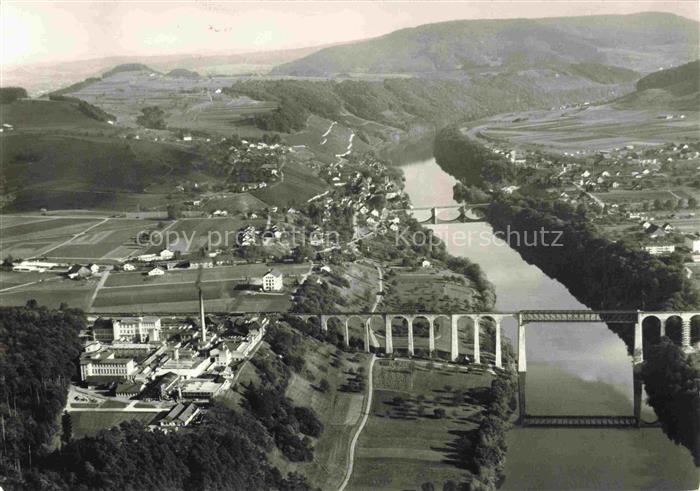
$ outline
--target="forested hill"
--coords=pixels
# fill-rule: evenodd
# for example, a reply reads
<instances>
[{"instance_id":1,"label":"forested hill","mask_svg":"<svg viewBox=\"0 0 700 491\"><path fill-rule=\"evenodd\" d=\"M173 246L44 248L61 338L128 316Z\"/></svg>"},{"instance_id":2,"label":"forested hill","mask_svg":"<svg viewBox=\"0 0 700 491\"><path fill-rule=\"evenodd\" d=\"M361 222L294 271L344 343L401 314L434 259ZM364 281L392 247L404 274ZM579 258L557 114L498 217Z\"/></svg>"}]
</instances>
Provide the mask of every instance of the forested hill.
<instances>
[{"instance_id":1,"label":"forested hill","mask_svg":"<svg viewBox=\"0 0 700 491\"><path fill-rule=\"evenodd\" d=\"M676 110L687 111L697 111L700 106L700 59L680 66L655 72L640 79L636 84L636 91L614 102L616 106L624 108L642 109L655 108L666 111Z\"/></svg>"},{"instance_id":2,"label":"forested hill","mask_svg":"<svg viewBox=\"0 0 700 491\"><path fill-rule=\"evenodd\" d=\"M541 67L553 65L563 66L580 63L593 63L623 67L646 73L665 67L681 64L698 57L698 23L682 17L663 13L643 13L623 16L594 16L538 19L465 20L436 23L396 31L380 37L344 45L326 48L308 56L277 67L273 73L292 75L322 75L362 73L434 73L461 70L532 66Z\"/></svg>"},{"instance_id":3,"label":"forested hill","mask_svg":"<svg viewBox=\"0 0 700 491\"><path fill-rule=\"evenodd\" d=\"M651 74L639 80L636 85L637 90L660 89L668 90L678 94L683 95L700 90L699 84L700 78L700 59L677 67L659 71Z\"/></svg>"}]
</instances>

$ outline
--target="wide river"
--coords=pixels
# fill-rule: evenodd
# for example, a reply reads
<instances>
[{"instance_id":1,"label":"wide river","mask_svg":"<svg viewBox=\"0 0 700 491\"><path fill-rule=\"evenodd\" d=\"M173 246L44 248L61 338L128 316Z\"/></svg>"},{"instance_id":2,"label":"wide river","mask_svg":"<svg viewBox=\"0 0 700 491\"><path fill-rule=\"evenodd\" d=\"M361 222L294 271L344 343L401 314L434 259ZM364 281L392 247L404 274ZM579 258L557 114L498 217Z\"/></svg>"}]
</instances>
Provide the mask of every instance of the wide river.
<instances>
[{"instance_id":1,"label":"wide river","mask_svg":"<svg viewBox=\"0 0 700 491\"><path fill-rule=\"evenodd\" d=\"M515 427L509 432L505 482L502 489L698 489L698 473L687 450L674 444L658 429L589 429L527 428ZM632 362L622 341L603 324L529 324L527 330L527 351L528 367L526 392L527 410L529 414L633 414L632 401L633 391ZM525 262L518 253L502 243L488 239L493 237L491 227L485 223L432 225L452 255L466 257L479 264L497 290L497 310L503 311L527 309L586 309L562 284L546 276L540 269ZM452 189L455 179L443 171L424 148L424 157L393 156L394 162L401 165L405 175L405 189L415 207L453 204ZM505 322L505 335L515 341L515 324ZM645 406L642 417L650 422L656 419L652 409Z\"/></svg>"}]
</instances>

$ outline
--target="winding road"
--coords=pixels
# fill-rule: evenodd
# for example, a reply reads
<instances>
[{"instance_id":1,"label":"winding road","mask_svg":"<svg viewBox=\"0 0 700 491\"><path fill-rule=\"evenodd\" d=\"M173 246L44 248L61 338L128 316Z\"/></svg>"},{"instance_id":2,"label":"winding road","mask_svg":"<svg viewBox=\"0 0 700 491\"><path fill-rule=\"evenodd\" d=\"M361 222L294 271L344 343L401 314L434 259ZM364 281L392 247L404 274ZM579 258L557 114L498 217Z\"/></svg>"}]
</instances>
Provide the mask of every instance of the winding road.
<instances>
[{"instance_id":1,"label":"winding road","mask_svg":"<svg viewBox=\"0 0 700 491\"><path fill-rule=\"evenodd\" d=\"M376 358L375 354L372 354L368 372L368 393L362 413L363 413L360 423L351 441L348 462L345 477L338 490L343 491L346 487L352 475L354 464L356 446L360 436L366 424L371 411L373 392L373 369ZM383 272L381 268L375 264L378 273L379 285L379 289L375 299L375 302L370 311L375 312L383 297L379 293L383 291ZM370 334L374 333L370 329Z\"/></svg>"}]
</instances>

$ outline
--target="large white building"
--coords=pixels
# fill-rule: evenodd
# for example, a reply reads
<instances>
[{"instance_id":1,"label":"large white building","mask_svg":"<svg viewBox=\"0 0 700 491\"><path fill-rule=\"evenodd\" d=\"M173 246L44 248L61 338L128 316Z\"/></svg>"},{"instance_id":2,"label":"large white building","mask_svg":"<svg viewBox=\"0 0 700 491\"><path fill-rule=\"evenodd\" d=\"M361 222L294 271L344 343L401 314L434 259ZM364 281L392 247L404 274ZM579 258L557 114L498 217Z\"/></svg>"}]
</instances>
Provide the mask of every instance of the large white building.
<instances>
[{"instance_id":1,"label":"large white building","mask_svg":"<svg viewBox=\"0 0 700 491\"><path fill-rule=\"evenodd\" d=\"M80 362L81 374L81 379L84 381L91 377L103 377L126 378L130 377L138 371L138 366L135 360L131 357L118 357L114 351L103 351L82 358Z\"/></svg>"},{"instance_id":2,"label":"large white building","mask_svg":"<svg viewBox=\"0 0 700 491\"><path fill-rule=\"evenodd\" d=\"M265 274L262 278L262 285L264 291L281 291L283 288L283 276L282 272L276 269L272 269Z\"/></svg>"},{"instance_id":3,"label":"large white building","mask_svg":"<svg viewBox=\"0 0 700 491\"><path fill-rule=\"evenodd\" d=\"M93 327L93 332L97 341L107 342L116 340L137 341L143 343L149 341L149 342L160 341L161 326L161 322L160 318L153 316L142 316L140 317L130 317L98 320Z\"/></svg>"}]
</instances>

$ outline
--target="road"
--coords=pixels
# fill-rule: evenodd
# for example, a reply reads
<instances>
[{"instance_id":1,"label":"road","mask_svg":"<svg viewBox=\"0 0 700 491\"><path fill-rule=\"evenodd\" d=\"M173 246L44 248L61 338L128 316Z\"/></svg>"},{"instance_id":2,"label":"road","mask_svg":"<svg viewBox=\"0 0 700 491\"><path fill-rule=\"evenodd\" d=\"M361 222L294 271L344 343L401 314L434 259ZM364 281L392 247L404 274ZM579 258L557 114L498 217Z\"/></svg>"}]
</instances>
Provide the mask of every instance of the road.
<instances>
[{"instance_id":1,"label":"road","mask_svg":"<svg viewBox=\"0 0 700 491\"><path fill-rule=\"evenodd\" d=\"M373 367L377 357L372 353L368 374L368 393L363 411L363 417L351 441L348 463L345 477L339 489L341 491L345 489L351 477L354 464L355 449L361 433L365 426L369 416L371 409L373 393ZM383 291L383 272L380 266L375 263L379 278L378 293L376 296L374 305L370 311L375 312L382 300L382 295L378 294ZM370 328L370 333L376 346L379 346L378 341Z\"/></svg>"},{"instance_id":2,"label":"road","mask_svg":"<svg viewBox=\"0 0 700 491\"><path fill-rule=\"evenodd\" d=\"M110 272L111 271L107 270L102 273L100 279L97 284L95 288L87 305L86 311L88 312L91 311L94 302L100 290L103 287L109 276Z\"/></svg>"},{"instance_id":3,"label":"road","mask_svg":"<svg viewBox=\"0 0 700 491\"><path fill-rule=\"evenodd\" d=\"M345 477L339 488L339 491L344 491L352 475L354 465L355 451L360 435L366 424L371 410L373 391L373 368L377 357L372 353L368 373L368 393L363 410L363 416L350 444L349 458Z\"/></svg>"}]
</instances>

